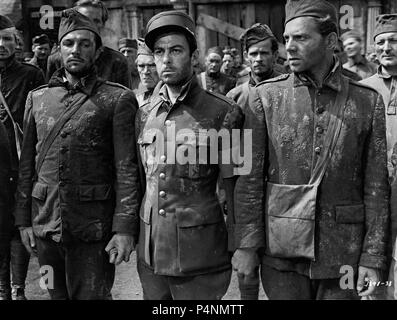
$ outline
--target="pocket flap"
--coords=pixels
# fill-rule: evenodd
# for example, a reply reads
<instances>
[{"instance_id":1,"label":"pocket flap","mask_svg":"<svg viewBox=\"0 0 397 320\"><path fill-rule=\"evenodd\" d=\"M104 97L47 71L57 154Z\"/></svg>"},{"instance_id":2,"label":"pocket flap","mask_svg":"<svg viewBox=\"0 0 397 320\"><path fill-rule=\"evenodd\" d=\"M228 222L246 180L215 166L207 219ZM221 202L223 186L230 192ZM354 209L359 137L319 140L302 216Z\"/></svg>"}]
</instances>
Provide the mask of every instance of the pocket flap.
<instances>
[{"instance_id":1,"label":"pocket flap","mask_svg":"<svg viewBox=\"0 0 397 320\"><path fill-rule=\"evenodd\" d=\"M364 222L365 218L364 213L364 207L363 203L358 205L347 205L335 206L336 220L337 223L342 223L349 224L360 223Z\"/></svg>"},{"instance_id":2,"label":"pocket flap","mask_svg":"<svg viewBox=\"0 0 397 320\"><path fill-rule=\"evenodd\" d=\"M111 185L107 184L102 184L104 185L80 185L79 188L79 200L82 201L103 200L111 199L112 191Z\"/></svg>"},{"instance_id":3,"label":"pocket flap","mask_svg":"<svg viewBox=\"0 0 397 320\"><path fill-rule=\"evenodd\" d=\"M215 204L212 208L194 208L190 207L182 208L176 208L175 214L176 212L177 223L179 227L183 228L199 226L204 225L217 223L223 220L222 213L218 203L215 207Z\"/></svg>"},{"instance_id":4,"label":"pocket flap","mask_svg":"<svg viewBox=\"0 0 397 320\"><path fill-rule=\"evenodd\" d=\"M35 198L43 201L46 199L47 193L48 185L36 182L33 188L31 195Z\"/></svg>"},{"instance_id":5,"label":"pocket flap","mask_svg":"<svg viewBox=\"0 0 397 320\"><path fill-rule=\"evenodd\" d=\"M315 220L315 215L317 189L317 185L292 185L276 184L268 182L266 188L266 214L270 216L310 220Z\"/></svg>"}]
</instances>

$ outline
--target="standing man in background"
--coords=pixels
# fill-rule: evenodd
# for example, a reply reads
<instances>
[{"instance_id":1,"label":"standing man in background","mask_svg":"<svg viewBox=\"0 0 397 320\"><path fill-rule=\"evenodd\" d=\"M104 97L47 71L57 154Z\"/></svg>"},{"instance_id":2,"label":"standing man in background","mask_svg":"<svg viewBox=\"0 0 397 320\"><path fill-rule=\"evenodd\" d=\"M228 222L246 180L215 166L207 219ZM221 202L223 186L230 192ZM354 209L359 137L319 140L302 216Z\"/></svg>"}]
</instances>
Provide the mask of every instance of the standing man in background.
<instances>
[{"instance_id":1,"label":"standing man in background","mask_svg":"<svg viewBox=\"0 0 397 320\"><path fill-rule=\"evenodd\" d=\"M47 64L48 58L50 54L50 41L49 37L45 34L40 34L42 35L37 36L32 39L32 50L34 54L33 58L28 62L38 67L42 70L44 76L46 74L47 70Z\"/></svg>"},{"instance_id":2,"label":"standing man in background","mask_svg":"<svg viewBox=\"0 0 397 320\"><path fill-rule=\"evenodd\" d=\"M22 136L23 120L25 109L25 104L28 92L45 83L43 74L39 68L30 64L17 61L15 54L17 43L16 29L12 21L5 16L0 16L0 119L4 125L7 132L10 146L11 160L11 168L9 189L12 195L11 199L13 200L16 189L18 175L20 151L22 147ZM24 291L26 278L29 262L29 255L22 243L18 231L12 223L8 231L11 236L10 241L2 242L0 249L2 252L0 254L0 298L5 299L11 299L11 292L13 299L24 300L25 296ZM13 211L14 201L11 201L8 208ZM11 288L10 286L10 264L11 266L12 277Z\"/></svg>"},{"instance_id":3,"label":"standing man in background","mask_svg":"<svg viewBox=\"0 0 397 320\"><path fill-rule=\"evenodd\" d=\"M123 54L126 58L127 59L130 72L131 80L132 81L131 88L132 90L137 89L140 81L140 79L136 64L137 52L137 40L135 39L123 38L118 41L118 48L119 52Z\"/></svg>"},{"instance_id":4,"label":"standing man in background","mask_svg":"<svg viewBox=\"0 0 397 320\"><path fill-rule=\"evenodd\" d=\"M119 52L103 45L95 62L97 68L98 76L108 81L118 83L128 88L131 88L131 77L129 71L127 59ZM91 19L96 26L100 33L108 19L108 11L102 1L98 0L80 0L75 3L75 8L77 11ZM51 54L48 60L48 64L46 77L48 81L56 70L62 68L62 61L59 49L55 53Z\"/></svg>"},{"instance_id":5,"label":"standing man in background","mask_svg":"<svg viewBox=\"0 0 397 320\"><path fill-rule=\"evenodd\" d=\"M395 281L397 277L396 263L397 257L396 249L397 221L397 14L385 14L377 17L374 38L375 53L380 64L377 73L361 82L375 89L382 95L385 106L386 112L387 164L389 175L389 181L391 185L391 199L390 203L391 215L391 228L390 247L394 248L391 259L390 273L388 279L392 284L388 289L388 297L392 299L397 299L397 287ZM383 284L387 279L386 275L386 279L382 279Z\"/></svg>"},{"instance_id":6,"label":"standing man in background","mask_svg":"<svg viewBox=\"0 0 397 320\"><path fill-rule=\"evenodd\" d=\"M348 60L344 65L343 63L343 68L355 73L362 79L368 78L369 77L376 73L377 66L373 63L368 61L362 53L362 38L360 34L354 30L346 32L340 37L343 42L344 51L346 52Z\"/></svg>"}]
</instances>

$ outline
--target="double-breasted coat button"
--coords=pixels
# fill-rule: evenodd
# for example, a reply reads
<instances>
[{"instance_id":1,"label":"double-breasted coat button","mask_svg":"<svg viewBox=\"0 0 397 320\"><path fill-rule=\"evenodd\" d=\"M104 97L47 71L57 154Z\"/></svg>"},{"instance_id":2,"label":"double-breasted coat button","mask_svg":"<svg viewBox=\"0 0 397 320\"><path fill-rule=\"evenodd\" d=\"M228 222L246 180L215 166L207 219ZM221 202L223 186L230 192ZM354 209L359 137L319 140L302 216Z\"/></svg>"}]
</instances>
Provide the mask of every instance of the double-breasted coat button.
<instances>
[{"instance_id":1,"label":"double-breasted coat button","mask_svg":"<svg viewBox=\"0 0 397 320\"><path fill-rule=\"evenodd\" d=\"M321 147L317 147L314 149L315 153L319 154L321 151Z\"/></svg>"},{"instance_id":2,"label":"double-breasted coat button","mask_svg":"<svg viewBox=\"0 0 397 320\"><path fill-rule=\"evenodd\" d=\"M165 211L164 209L160 209L159 211L159 215L164 216L166 212Z\"/></svg>"},{"instance_id":3,"label":"double-breasted coat button","mask_svg":"<svg viewBox=\"0 0 397 320\"><path fill-rule=\"evenodd\" d=\"M159 193L160 197L164 198L166 196L166 192L164 191L160 191Z\"/></svg>"}]
</instances>

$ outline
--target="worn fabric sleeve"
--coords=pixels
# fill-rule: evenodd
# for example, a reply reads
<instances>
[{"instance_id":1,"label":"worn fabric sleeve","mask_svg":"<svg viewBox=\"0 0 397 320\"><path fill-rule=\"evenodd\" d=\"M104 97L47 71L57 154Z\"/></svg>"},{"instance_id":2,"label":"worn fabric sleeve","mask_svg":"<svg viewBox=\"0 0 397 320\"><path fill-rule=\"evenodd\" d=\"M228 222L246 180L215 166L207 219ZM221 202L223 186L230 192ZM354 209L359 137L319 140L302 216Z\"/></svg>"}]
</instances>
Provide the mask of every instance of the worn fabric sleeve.
<instances>
[{"instance_id":1,"label":"worn fabric sleeve","mask_svg":"<svg viewBox=\"0 0 397 320\"><path fill-rule=\"evenodd\" d=\"M390 217L389 206L390 189L388 179L385 119L385 107L381 96L377 95L376 105L374 109L371 133L369 135L366 141L366 145L364 157L365 164L364 189L365 219L366 230L359 265L372 268L382 269L386 269L386 252L388 237L389 222Z\"/></svg>"},{"instance_id":2,"label":"worn fabric sleeve","mask_svg":"<svg viewBox=\"0 0 397 320\"><path fill-rule=\"evenodd\" d=\"M116 105L113 117L113 133L114 155L114 160L116 171L116 180L115 184L116 198L116 206L113 221L112 231L119 233L127 233L131 234L137 239L139 227L139 203L141 198L140 193L141 193L139 181L135 135L135 117L138 106L135 96L130 90L125 90L121 95Z\"/></svg>"},{"instance_id":3,"label":"worn fabric sleeve","mask_svg":"<svg viewBox=\"0 0 397 320\"><path fill-rule=\"evenodd\" d=\"M17 200L14 214L15 216L15 226L21 226L28 227L32 225L31 216L31 196L33 185L33 180L35 173L35 162L36 154L37 134L35 120L33 114L32 91L28 95L25 107L24 124L24 135L19 168L19 174L17 192Z\"/></svg>"},{"instance_id":4,"label":"worn fabric sleeve","mask_svg":"<svg viewBox=\"0 0 397 320\"><path fill-rule=\"evenodd\" d=\"M235 200L235 228L234 226L235 236L234 240L236 248L253 248L257 249L265 246L265 237L263 219L265 183L264 185L266 172L265 163L267 134L264 109L260 95L260 87L254 89L249 101L250 107L245 110L245 115L244 130L252 132L252 143L249 149L252 159L252 169L247 173L240 175L237 181L234 194Z\"/></svg>"}]
</instances>

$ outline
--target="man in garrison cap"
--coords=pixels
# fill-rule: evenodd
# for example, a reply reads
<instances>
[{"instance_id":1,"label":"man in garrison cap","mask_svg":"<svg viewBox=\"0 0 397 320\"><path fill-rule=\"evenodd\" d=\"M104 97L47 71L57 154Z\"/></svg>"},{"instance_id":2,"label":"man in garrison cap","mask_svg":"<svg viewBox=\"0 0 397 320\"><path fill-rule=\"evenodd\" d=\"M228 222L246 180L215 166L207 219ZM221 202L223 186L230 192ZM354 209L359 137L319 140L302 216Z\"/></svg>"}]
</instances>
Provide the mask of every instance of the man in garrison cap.
<instances>
[{"instance_id":1,"label":"man in garrison cap","mask_svg":"<svg viewBox=\"0 0 397 320\"><path fill-rule=\"evenodd\" d=\"M10 146L11 158L11 166L10 183L8 187L12 195L11 200L14 198L18 174L20 148L22 147L22 132L26 98L29 92L44 83L44 77L40 69L35 66L17 61L15 54L17 45L17 31L12 21L6 16L0 15L0 71L1 75L0 88L0 120L4 125L7 132ZM14 227L12 222L9 226L1 231L0 252L0 299L11 299L11 292L13 299L25 299L24 290L29 261L29 255L21 241L18 230ZM15 202L11 201L8 207L0 208L0 215L8 215L13 208ZM10 264L12 272L11 285L10 282Z\"/></svg>"},{"instance_id":2,"label":"man in garrison cap","mask_svg":"<svg viewBox=\"0 0 397 320\"><path fill-rule=\"evenodd\" d=\"M341 35L341 39L343 42L344 51L346 52L348 60L344 65L343 63L343 68L355 73L362 79L368 78L373 75L376 71L377 66L375 63L368 61L362 53L362 38L360 34L355 30L350 30Z\"/></svg>"},{"instance_id":3,"label":"man in garrison cap","mask_svg":"<svg viewBox=\"0 0 397 320\"><path fill-rule=\"evenodd\" d=\"M130 88L132 87L132 80L129 71L127 59L119 52L104 45L100 49L100 53L95 61L95 65L98 71L98 76L108 81L115 82ZM108 18L108 11L103 2L99 0L78 0L75 4L75 9L92 20L100 33L103 29ZM62 60L58 49L55 53L51 54L48 60L48 64L46 76L47 80L51 78L52 74L58 69L62 67Z\"/></svg>"},{"instance_id":4,"label":"man in garrison cap","mask_svg":"<svg viewBox=\"0 0 397 320\"><path fill-rule=\"evenodd\" d=\"M230 134L232 129L238 129L242 123L242 114L239 107L220 95L201 88L193 71L193 62L198 55L194 21L187 15L179 11L166 11L156 15L147 23L146 30L145 43L153 52L157 71L161 80L149 102L139 108L136 121L140 160L142 167L142 183L145 187L145 194L140 210L140 231L138 253L138 272L142 285L144 299L185 299L189 300L202 299L222 299L229 285L231 274L230 257L227 248L227 229L216 193L216 186L219 175L223 179L227 192L228 209L233 210L232 197L234 164L225 160L225 156L232 153L231 141L225 137L221 144L216 143L209 132L217 133L219 129ZM189 154L189 161L184 161L185 153ZM203 149L209 152L203 156ZM216 133L214 139L219 141Z\"/></svg>"},{"instance_id":5,"label":"man in garrison cap","mask_svg":"<svg viewBox=\"0 0 397 320\"><path fill-rule=\"evenodd\" d=\"M388 296L392 299L397 299L397 287L394 280L397 279L397 269L396 265L397 255L396 251L397 219L397 13L381 15L376 18L376 24L375 31L373 36L374 40L375 52L380 65L377 70L376 74L360 82L375 89L382 95L386 111L386 131L389 180L391 184L391 200L390 204L391 214L391 231L390 244L394 247L391 262L389 279L381 279L390 281L391 285L388 289Z\"/></svg>"},{"instance_id":6,"label":"man in garrison cap","mask_svg":"<svg viewBox=\"0 0 397 320\"><path fill-rule=\"evenodd\" d=\"M139 73L140 81L138 88L134 92L138 101L139 107L147 103L152 95L154 89L159 81L159 77L156 68L152 51L147 47L143 39L138 39L137 42L138 45L137 56L135 63L137 67Z\"/></svg>"},{"instance_id":7,"label":"man in garrison cap","mask_svg":"<svg viewBox=\"0 0 397 320\"><path fill-rule=\"evenodd\" d=\"M47 61L50 54L50 41L49 37L45 34L42 34L37 36L32 39L32 50L34 55L33 58L28 62L39 67L43 72L43 74L46 74L47 68Z\"/></svg>"},{"instance_id":8,"label":"man in garrison cap","mask_svg":"<svg viewBox=\"0 0 397 320\"><path fill-rule=\"evenodd\" d=\"M249 99L253 94L255 86L261 82L278 76L282 74L274 70L274 66L276 62L278 54L278 43L270 28L264 24L256 23L244 31L240 38L244 52L245 60L249 63L250 69L249 76L247 81L228 92L227 97L231 98L241 107L244 113L250 107L250 103ZM240 291L242 300L257 300L259 292L259 274L257 270L248 277L238 277ZM236 248L228 248L233 252ZM233 219L227 220L232 221Z\"/></svg>"},{"instance_id":9,"label":"man in garrison cap","mask_svg":"<svg viewBox=\"0 0 397 320\"><path fill-rule=\"evenodd\" d=\"M131 85L131 89L137 89L140 81L139 75L135 62L136 62L137 54L137 39L121 38L118 42L118 48L119 52L123 54L126 58L127 59L131 77L132 84Z\"/></svg>"},{"instance_id":10,"label":"man in garrison cap","mask_svg":"<svg viewBox=\"0 0 397 320\"><path fill-rule=\"evenodd\" d=\"M102 41L96 26L89 18L73 9L63 11L58 34L63 67L55 72L47 84L31 91L26 101L25 132L18 184L17 204L15 214L15 224L19 227L23 243L29 251L37 253L40 266L51 266L53 281L47 288L51 299L62 299L95 300L110 299L115 272L114 265L128 260L137 240L139 198L140 200L136 147L134 139L134 118L138 106L134 94L122 85L106 81L98 77L94 62L100 52Z\"/></svg>"},{"instance_id":11,"label":"man in garrison cap","mask_svg":"<svg viewBox=\"0 0 397 320\"><path fill-rule=\"evenodd\" d=\"M222 61L223 53L219 47L212 47L207 50L205 58L205 64L206 70L201 73L197 75L200 85L206 90L224 95L233 88L234 88L236 83L234 78L225 74L221 70Z\"/></svg>"},{"instance_id":12,"label":"man in garrison cap","mask_svg":"<svg viewBox=\"0 0 397 320\"><path fill-rule=\"evenodd\" d=\"M251 172L238 178L235 190L235 219L234 238L236 250L232 262L240 277L248 277L260 265L263 288L269 299L358 299L373 293L381 271L387 267L386 249L389 224L389 185L388 181L385 124L385 111L382 97L373 89L348 79L341 74L341 64L333 53L338 40L336 9L326 0L289 0L286 5L286 17L284 35L288 61L292 72L260 83L255 89L250 107L246 109L244 127L252 129L252 158L255 159Z\"/></svg>"}]
</instances>

